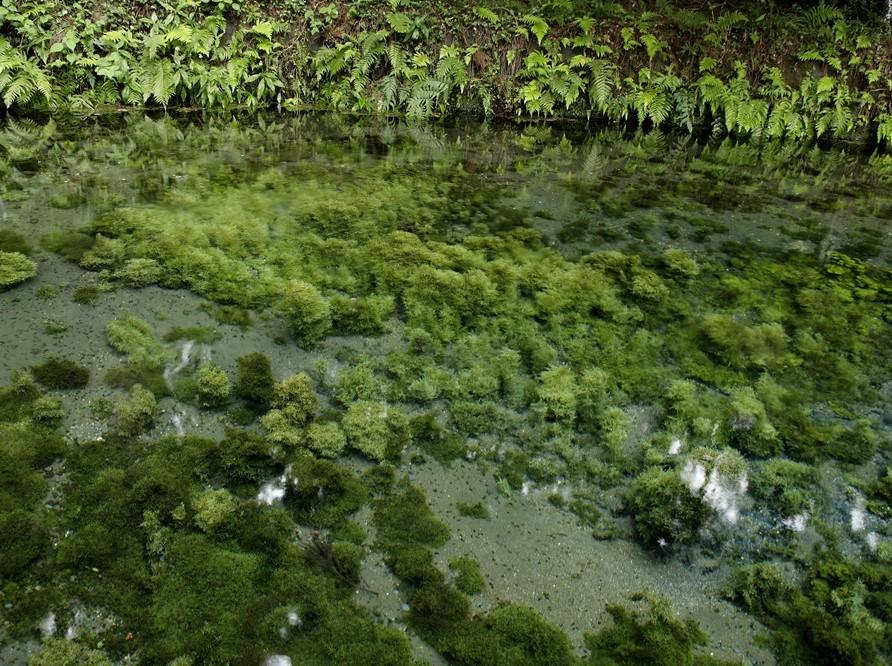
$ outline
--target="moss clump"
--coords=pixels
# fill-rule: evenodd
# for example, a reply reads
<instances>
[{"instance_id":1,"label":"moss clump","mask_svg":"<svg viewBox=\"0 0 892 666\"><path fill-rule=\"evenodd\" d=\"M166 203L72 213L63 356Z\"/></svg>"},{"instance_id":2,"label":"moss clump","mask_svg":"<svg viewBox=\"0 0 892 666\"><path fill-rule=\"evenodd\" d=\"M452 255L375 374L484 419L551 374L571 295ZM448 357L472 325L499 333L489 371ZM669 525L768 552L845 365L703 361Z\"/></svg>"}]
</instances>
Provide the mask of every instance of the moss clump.
<instances>
[{"instance_id":1,"label":"moss clump","mask_svg":"<svg viewBox=\"0 0 892 666\"><path fill-rule=\"evenodd\" d=\"M205 532L211 533L218 530L234 517L238 508L238 501L230 492L225 489L205 490L195 498L192 503L195 514L195 521L199 528Z\"/></svg>"},{"instance_id":2,"label":"moss clump","mask_svg":"<svg viewBox=\"0 0 892 666\"><path fill-rule=\"evenodd\" d=\"M650 598L648 610L643 614L616 604L607 605L607 609L613 620L613 624L597 633L586 635L586 646L590 651L588 662L592 664L614 664L618 665L653 664L657 666L691 665L718 666L724 662L696 652L697 647L707 645L707 637L693 619L683 621L674 616L665 599Z\"/></svg>"},{"instance_id":3,"label":"moss clump","mask_svg":"<svg viewBox=\"0 0 892 666\"><path fill-rule=\"evenodd\" d=\"M40 650L29 659L28 666L112 666L112 660L103 652L86 646L67 639L50 639L44 643Z\"/></svg>"},{"instance_id":4,"label":"moss clump","mask_svg":"<svg viewBox=\"0 0 892 666\"><path fill-rule=\"evenodd\" d=\"M281 309L288 322L292 334L302 347L311 347L324 338L331 327L331 310L328 302L314 286L308 283L300 281L291 281L285 285L281 303Z\"/></svg>"},{"instance_id":5,"label":"moss clump","mask_svg":"<svg viewBox=\"0 0 892 666\"><path fill-rule=\"evenodd\" d=\"M218 365L208 362L199 366L195 379L196 383L196 397L198 404L202 407L214 408L224 405L229 399L232 391L232 387L227 373Z\"/></svg>"},{"instance_id":6,"label":"moss clump","mask_svg":"<svg viewBox=\"0 0 892 666\"><path fill-rule=\"evenodd\" d=\"M50 396L42 396L32 403L31 414L31 418L40 425L54 427L64 418L65 411L62 400L58 398Z\"/></svg>"},{"instance_id":7,"label":"moss clump","mask_svg":"<svg viewBox=\"0 0 892 666\"><path fill-rule=\"evenodd\" d=\"M772 630L771 643L779 663L840 664L868 664L881 663L888 644L887 626L892 615L888 599L892 569L889 565L872 562L859 564L845 562L834 550L818 550L808 565L801 585L794 585L774 563L764 563L741 567L733 573L728 595L751 611Z\"/></svg>"},{"instance_id":8,"label":"moss clump","mask_svg":"<svg viewBox=\"0 0 892 666\"><path fill-rule=\"evenodd\" d=\"M0 576L11 579L15 577L29 567L45 553L50 543L49 532L37 515L28 511L20 510L14 510L7 512L0 512L0 557Z\"/></svg>"},{"instance_id":9,"label":"moss clump","mask_svg":"<svg viewBox=\"0 0 892 666\"><path fill-rule=\"evenodd\" d=\"M388 567L398 578L406 583L419 587L433 583L442 583L444 579L443 575L434 563L433 552L426 546L414 544L404 544L390 548L387 560Z\"/></svg>"},{"instance_id":10,"label":"moss clump","mask_svg":"<svg viewBox=\"0 0 892 666\"><path fill-rule=\"evenodd\" d=\"M52 357L39 365L31 367L32 374L38 382L48 388L62 390L83 388L88 384L90 376L90 370L70 360Z\"/></svg>"},{"instance_id":11,"label":"moss clump","mask_svg":"<svg viewBox=\"0 0 892 666\"><path fill-rule=\"evenodd\" d=\"M150 367L162 367L166 360L166 352L163 346L156 336L154 330L151 325L133 315L128 315L124 317L112 320L106 327L106 333L109 344L117 351L127 355L129 361L134 364Z\"/></svg>"},{"instance_id":12,"label":"moss clump","mask_svg":"<svg viewBox=\"0 0 892 666\"><path fill-rule=\"evenodd\" d=\"M376 508L374 522L378 530L378 540L386 546L396 544L416 544L434 548L442 546L449 539L450 529L436 517L427 505L425 496L422 492L404 481L392 495L380 501Z\"/></svg>"},{"instance_id":13,"label":"moss clump","mask_svg":"<svg viewBox=\"0 0 892 666\"><path fill-rule=\"evenodd\" d=\"M470 517L481 519L488 519L490 516L489 511L485 505L481 502L471 503L458 502L456 506L461 516Z\"/></svg>"},{"instance_id":14,"label":"moss clump","mask_svg":"<svg viewBox=\"0 0 892 666\"><path fill-rule=\"evenodd\" d=\"M345 434L337 423L330 422L328 423L314 423L309 426L306 431L306 444L313 452L320 456L328 458L335 458L339 456L346 447L347 443Z\"/></svg>"},{"instance_id":15,"label":"moss clump","mask_svg":"<svg viewBox=\"0 0 892 666\"><path fill-rule=\"evenodd\" d=\"M371 459L379 462L388 459L396 459L410 440L409 422L404 412L398 408L385 403L362 401L351 404L341 423L351 446Z\"/></svg>"},{"instance_id":16,"label":"moss clump","mask_svg":"<svg viewBox=\"0 0 892 666\"><path fill-rule=\"evenodd\" d=\"M292 474L299 482L289 487L285 499L286 506L293 510L297 522L315 527L334 527L342 524L365 503L368 496L368 490L363 482L348 470L330 461L315 459L308 455L302 455L293 463Z\"/></svg>"},{"instance_id":17,"label":"moss clump","mask_svg":"<svg viewBox=\"0 0 892 666\"><path fill-rule=\"evenodd\" d=\"M0 229L0 252L12 253L16 253L24 255L29 255L32 249L23 235L8 229Z\"/></svg>"},{"instance_id":18,"label":"moss clump","mask_svg":"<svg viewBox=\"0 0 892 666\"><path fill-rule=\"evenodd\" d=\"M236 395L257 411L267 411L273 399L275 380L269 358L261 352L253 352L237 359L237 376L234 388Z\"/></svg>"},{"instance_id":19,"label":"moss clump","mask_svg":"<svg viewBox=\"0 0 892 666\"><path fill-rule=\"evenodd\" d=\"M485 579L482 574L479 563L471 557L465 556L450 560L449 565L449 569L455 572L456 576L455 581L455 586L461 591L471 596L481 593L485 588Z\"/></svg>"},{"instance_id":20,"label":"moss clump","mask_svg":"<svg viewBox=\"0 0 892 666\"><path fill-rule=\"evenodd\" d=\"M700 274L700 267L696 261L687 251L677 248L667 248L663 254L663 261L667 269L677 278L693 278Z\"/></svg>"},{"instance_id":21,"label":"moss clump","mask_svg":"<svg viewBox=\"0 0 892 666\"><path fill-rule=\"evenodd\" d=\"M106 290L96 285L87 285L77 288L72 295L72 301L79 304L92 306L97 304L99 298Z\"/></svg>"},{"instance_id":22,"label":"moss clump","mask_svg":"<svg viewBox=\"0 0 892 666\"><path fill-rule=\"evenodd\" d=\"M37 273L37 264L19 252L8 252L0 251L0 290L8 288L16 285L34 277Z\"/></svg>"},{"instance_id":23,"label":"moss clump","mask_svg":"<svg viewBox=\"0 0 892 666\"><path fill-rule=\"evenodd\" d=\"M138 384L150 390L158 399L170 395L170 389L164 376L163 367L141 364L129 364L121 367L108 369L105 374L105 382L111 387L129 390Z\"/></svg>"},{"instance_id":24,"label":"moss clump","mask_svg":"<svg viewBox=\"0 0 892 666\"><path fill-rule=\"evenodd\" d=\"M297 373L276 384L273 391L272 406L283 413L288 421L296 426L302 425L311 419L318 405L318 399L313 389L311 379L304 373Z\"/></svg>"},{"instance_id":25,"label":"moss clump","mask_svg":"<svg viewBox=\"0 0 892 666\"><path fill-rule=\"evenodd\" d=\"M633 482L626 500L626 506L633 519L636 536L649 548L666 547L692 542L708 516L706 506L698 495L693 494L675 471L664 471L658 468L653 468L643 473Z\"/></svg>"},{"instance_id":26,"label":"moss clump","mask_svg":"<svg viewBox=\"0 0 892 666\"><path fill-rule=\"evenodd\" d=\"M563 365L552 367L540 374L540 385L537 391L538 398L543 404L546 416L554 419L572 422L576 418L577 395L577 388L574 374L569 367Z\"/></svg>"},{"instance_id":27,"label":"moss clump","mask_svg":"<svg viewBox=\"0 0 892 666\"><path fill-rule=\"evenodd\" d=\"M121 436L135 436L148 431L153 427L158 410L155 394L138 384L131 388L128 398L117 405L114 412L113 433Z\"/></svg>"},{"instance_id":28,"label":"moss clump","mask_svg":"<svg viewBox=\"0 0 892 666\"><path fill-rule=\"evenodd\" d=\"M395 309L395 301L393 296L385 294L361 298L349 297L342 295L335 295L330 302L332 326L333 331L341 335L377 335L386 332L386 322L392 315Z\"/></svg>"}]
</instances>

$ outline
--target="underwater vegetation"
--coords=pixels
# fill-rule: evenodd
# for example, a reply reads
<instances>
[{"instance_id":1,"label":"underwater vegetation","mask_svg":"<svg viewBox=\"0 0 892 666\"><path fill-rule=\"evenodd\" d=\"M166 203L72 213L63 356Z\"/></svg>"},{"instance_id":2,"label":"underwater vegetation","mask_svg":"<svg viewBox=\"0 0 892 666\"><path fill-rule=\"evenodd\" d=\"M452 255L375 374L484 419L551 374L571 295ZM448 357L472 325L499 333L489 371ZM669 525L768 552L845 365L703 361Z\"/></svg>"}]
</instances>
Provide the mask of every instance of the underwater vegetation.
<instances>
[{"instance_id":1,"label":"underwater vegetation","mask_svg":"<svg viewBox=\"0 0 892 666\"><path fill-rule=\"evenodd\" d=\"M494 494L455 505L461 521L484 530L500 518L499 502L550 502L599 540L635 539L651 556L734 571L726 595L765 624L779 662L877 664L889 655L892 494L889 413L892 282L885 237L846 228L884 229L892 169L880 158L729 142L697 144L655 132L619 141L609 133L586 141L546 126L447 132L397 124L383 128L272 124L262 131L227 121L198 128L179 120L123 120L124 140L109 131L78 151L34 124L3 137L7 151L42 167L1 179L17 204L44 197L51 182L77 177L83 200L45 226L43 266L82 276L53 289L74 299L17 301L29 286L3 294L10 309L61 303L105 328L107 366L50 346L0 390L0 521L4 641L35 639L50 612L57 627L37 659L74 658L121 660L136 650L147 663L260 663L271 654L289 654L296 663L410 663L412 652L401 623L452 662L461 664L710 663L701 630L649 595L607 609L612 621L587 637L585 660L563 631L537 610L496 597L482 557L469 546L442 558L451 533L410 479L415 464L472 461L489 476ZM391 627L354 601L368 552L380 551L409 609ZM91 437L72 435L83 395L93 390ZM51 639L78 625L78 612L99 618L67 645ZM11 253L28 250L16 236L0 236ZM68 355L105 376L102 388ZM357 523L371 513L369 535Z\"/></svg>"},{"instance_id":2,"label":"underwater vegetation","mask_svg":"<svg viewBox=\"0 0 892 666\"><path fill-rule=\"evenodd\" d=\"M12 252L0 251L0 289L4 289L9 288L32 278L37 274L37 264L19 252Z\"/></svg>"}]
</instances>

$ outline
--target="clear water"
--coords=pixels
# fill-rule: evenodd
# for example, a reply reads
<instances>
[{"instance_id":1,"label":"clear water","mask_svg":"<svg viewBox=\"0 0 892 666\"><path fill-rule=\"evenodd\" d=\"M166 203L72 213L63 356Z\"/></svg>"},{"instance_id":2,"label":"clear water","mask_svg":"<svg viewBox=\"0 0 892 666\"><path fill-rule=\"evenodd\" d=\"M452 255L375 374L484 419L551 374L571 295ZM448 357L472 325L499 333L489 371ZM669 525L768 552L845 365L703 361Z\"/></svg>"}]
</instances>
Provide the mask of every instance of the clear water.
<instances>
[{"instance_id":1,"label":"clear water","mask_svg":"<svg viewBox=\"0 0 892 666\"><path fill-rule=\"evenodd\" d=\"M221 439L233 425L263 432L272 443L269 480L304 451L245 415L236 398L216 410L199 407L189 382L203 361L216 363L235 379L238 358L258 350L269 356L277 380L305 371L319 397L318 420L337 423L357 400L392 405L410 417L432 416L443 432L419 431L392 464L424 491L433 510L453 531L434 559L444 572L450 559L467 554L479 560L487 585L471 606L483 613L503 602L528 603L569 635L574 647L610 621L604 609L643 589L666 597L677 614L700 621L715 656L768 664L773 657L754 640L765 627L720 596L734 564L772 559L794 562L824 538L814 523L835 526L852 558L869 557L890 527L878 512L856 527L850 514L885 464L890 430L889 273L892 163L830 149L695 143L661 134L626 136L581 128L406 125L335 117L249 120L125 118L5 126L2 228L26 237L39 268L36 278L0 293L0 378L56 355L91 369L84 389L51 392L63 400L68 453L39 473L49 480L44 497L27 509L44 521L52 548L14 575L57 591L28 604L18 592L5 592L15 612L0 634L8 661L23 659L52 611L60 636L66 626L102 639L119 657L134 650L122 635L150 644L148 662L177 655L182 646L157 611L127 609L126 585L165 586L163 564L151 580L98 584L88 558L74 566L53 560L51 552L87 526L81 486L104 469L100 460L69 462L74 449L108 436L114 407L127 393L103 380L107 372L128 362L106 339L108 322L133 314L162 335L179 327L205 330L162 343L167 387L144 441L187 434ZM691 533L645 531L626 501L636 479L654 470L718 469L719 454L734 448L745 463L709 488L691 488L707 509ZM355 518L370 534L354 600L383 624L405 628L406 592L375 547L367 506ZM801 461L815 471L798 500L768 479L763 466L773 458ZM323 331L308 314L288 312L282 296L294 282L312 286L331 306ZM294 654L296 664L305 647L296 637L261 634L228 655ZM254 503L261 484L198 475L190 483L193 500L208 486L227 488L243 506ZM352 437L338 464L361 472L371 465L360 438ZM462 516L456 502L485 504L489 519ZM442 657L410 631L416 656L437 661ZM851 454L846 438L857 430L869 442ZM246 548L216 536L214 548L242 553ZM176 534L202 531L160 516ZM133 470L150 450L136 447ZM678 381L694 393L683 399Z\"/></svg>"}]
</instances>

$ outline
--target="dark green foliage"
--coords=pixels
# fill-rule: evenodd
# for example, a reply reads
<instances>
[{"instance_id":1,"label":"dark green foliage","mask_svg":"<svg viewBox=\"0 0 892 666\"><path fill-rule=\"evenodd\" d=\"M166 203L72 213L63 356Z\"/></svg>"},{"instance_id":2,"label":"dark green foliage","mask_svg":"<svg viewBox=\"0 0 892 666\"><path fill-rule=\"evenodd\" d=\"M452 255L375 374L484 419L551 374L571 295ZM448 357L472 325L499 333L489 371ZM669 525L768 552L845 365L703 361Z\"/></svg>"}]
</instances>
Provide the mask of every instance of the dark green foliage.
<instances>
[{"instance_id":1,"label":"dark green foliage","mask_svg":"<svg viewBox=\"0 0 892 666\"><path fill-rule=\"evenodd\" d=\"M254 352L237 359L237 377L234 385L235 393L250 406L258 411L267 411L273 399L275 380L272 371L272 367L268 357L260 352Z\"/></svg>"},{"instance_id":2,"label":"dark green foliage","mask_svg":"<svg viewBox=\"0 0 892 666\"><path fill-rule=\"evenodd\" d=\"M95 306L104 290L95 285L87 285L85 286L79 287L72 293L72 301L79 304Z\"/></svg>"},{"instance_id":3,"label":"dark green foliage","mask_svg":"<svg viewBox=\"0 0 892 666\"><path fill-rule=\"evenodd\" d=\"M148 389L159 399L170 395L170 391L163 373L163 368L150 364L129 364L124 366L108 369L105 374L105 382L111 387L129 390L138 384Z\"/></svg>"},{"instance_id":4,"label":"dark green foliage","mask_svg":"<svg viewBox=\"0 0 892 666\"><path fill-rule=\"evenodd\" d=\"M0 229L0 252L15 253L26 255L31 254L31 248L24 236L18 233L8 229Z\"/></svg>"},{"instance_id":5,"label":"dark green foliage","mask_svg":"<svg viewBox=\"0 0 892 666\"><path fill-rule=\"evenodd\" d=\"M655 548L662 542L669 546L688 543L694 540L701 525L706 519L708 509L698 494L693 494L681 480L676 471L665 471L655 468L640 475L632 485L626 500L627 509L634 521L636 535L643 544L650 548Z\"/></svg>"},{"instance_id":6,"label":"dark green foliage","mask_svg":"<svg viewBox=\"0 0 892 666\"><path fill-rule=\"evenodd\" d=\"M90 370L70 360L51 357L39 365L32 366L32 373L37 381L48 388L59 390L84 388L88 384L90 376Z\"/></svg>"},{"instance_id":7,"label":"dark green foliage","mask_svg":"<svg viewBox=\"0 0 892 666\"><path fill-rule=\"evenodd\" d=\"M409 424L412 435L412 442L428 453L441 463L447 464L464 456L465 450L465 444L462 438L456 434L449 431L432 412L412 417Z\"/></svg>"},{"instance_id":8,"label":"dark green foliage","mask_svg":"<svg viewBox=\"0 0 892 666\"><path fill-rule=\"evenodd\" d=\"M367 499L368 491L364 483L349 471L333 462L316 459L310 456L300 456L293 463L292 475L299 481L288 487L285 499L286 506L293 510L297 523L317 527L335 527L348 519L349 515L358 510Z\"/></svg>"},{"instance_id":9,"label":"dark green foliage","mask_svg":"<svg viewBox=\"0 0 892 666\"><path fill-rule=\"evenodd\" d=\"M24 511L17 510L8 512L0 511L0 576L11 579L16 577L30 566L36 560L42 556L50 544L49 532L37 515Z\"/></svg>"},{"instance_id":10,"label":"dark green foliage","mask_svg":"<svg viewBox=\"0 0 892 666\"><path fill-rule=\"evenodd\" d=\"M450 532L447 526L437 519L427 505L424 493L406 482L402 482L389 497L382 499L375 509L374 522L378 532L378 539L383 544L417 544L435 548L444 544L449 538Z\"/></svg>"},{"instance_id":11,"label":"dark green foliage","mask_svg":"<svg viewBox=\"0 0 892 666\"><path fill-rule=\"evenodd\" d=\"M885 625L889 620L881 601L892 586L892 576L888 564L865 563L861 566L845 562L832 552L817 551L809 566L802 587L790 583L773 564L760 564L742 567L735 572L730 585L730 596L755 614L772 629L772 645L779 659L785 663L839 664L865 664L882 663L881 653L886 649Z\"/></svg>"},{"instance_id":12,"label":"dark green foliage","mask_svg":"<svg viewBox=\"0 0 892 666\"><path fill-rule=\"evenodd\" d=\"M599 664L632 665L645 663L663 666L686 665L717 665L724 662L695 652L696 648L706 644L706 636L694 620L682 621L674 616L666 601L661 599L650 599L647 611L643 614L616 604L608 605L607 609L613 619L613 624L596 634L586 635L586 646L590 651L589 664Z\"/></svg>"},{"instance_id":13,"label":"dark green foliage","mask_svg":"<svg viewBox=\"0 0 892 666\"><path fill-rule=\"evenodd\" d=\"M458 590L472 596L481 593L485 588L485 579L481 572L479 563L472 558L467 556L454 559L449 562L449 569L456 573L455 585Z\"/></svg>"},{"instance_id":14,"label":"dark green foliage","mask_svg":"<svg viewBox=\"0 0 892 666\"><path fill-rule=\"evenodd\" d=\"M414 544L404 544L391 547L387 563L393 573L403 581L411 585L418 587L433 583L442 583L443 575L434 563L433 552L426 546Z\"/></svg>"},{"instance_id":15,"label":"dark green foliage","mask_svg":"<svg viewBox=\"0 0 892 666\"><path fill-rule=\"evenodd\" d=\"M482 502L470 503L459 502L455 505L462 516L471 517L481 519L488 519L490 516L489 511L486 506Z\"/></svg>"},{"instance_id":16,"label":"dark green foliage","mask_svg":"<svg viewBox=\"0 0 892 666\"><path fill-rule=\"evenodd\" d=\"M220 339L221 335L218 331L196 326L194 327L176 327L168 331L161 339L165 342L173 342L183 340L190 340L204 344L210 344Z\"/></svg>"},{"instance_id":17,"label":"dark green foliage","mask_svg":"<svg viewBox=\"0 0 892 666\"><path fill-rule=\"evenodd\" d=\"M413 596L411 601L410 622L423 636L429 634L435 637L439 634L454 631L457 625L467 621L469 617L470 604L468 598L457 590L441 582L430 582L420 589Z\"/></svg>"}]
</instances>

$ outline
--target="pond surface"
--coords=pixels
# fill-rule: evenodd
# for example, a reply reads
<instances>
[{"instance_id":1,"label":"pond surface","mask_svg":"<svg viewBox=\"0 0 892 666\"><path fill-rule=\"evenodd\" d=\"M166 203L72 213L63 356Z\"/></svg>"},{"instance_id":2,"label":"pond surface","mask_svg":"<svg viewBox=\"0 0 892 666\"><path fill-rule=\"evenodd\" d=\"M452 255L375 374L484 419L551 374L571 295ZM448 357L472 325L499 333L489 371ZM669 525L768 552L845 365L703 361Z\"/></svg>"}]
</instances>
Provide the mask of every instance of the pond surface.
<instances>
[{"instance_id":1,"label":"pond surface","mask_svg":"<svg viewBox=\"0 0 892 666\"><path fill-rule=\"evenodd\" d=\"M612 605L694 619L704 633L700 652L739 663L775 663L760 618L733 603L728 581L738 566L773 561L794 585L815 549L832 548L849 562L888 561L892 550L889 498L882 491L892 432L891 275L892 161L815 148L692 141L657 133L630 135L545 126L431 126L335 117L236 119L124 117L95 121L11 122L4 127L0 252L26 254L37 274L0 292L0 527L4 543L0 661L19 664L53 635L139 663L260 663L276 654L300 663L404 663L410 656L436 663L492 663L462 642L497 646L508 662L555 663L601 650L591 637L613 624ZM503 610L529 605L567 637L570 653L546 658L516 636ZM424 506L407 488L421 490L434 514L403 516L401 531L382 527L398 501ZM463 557L479 562L482 586L461 578Z\"/></svg>"}]
</instances>

